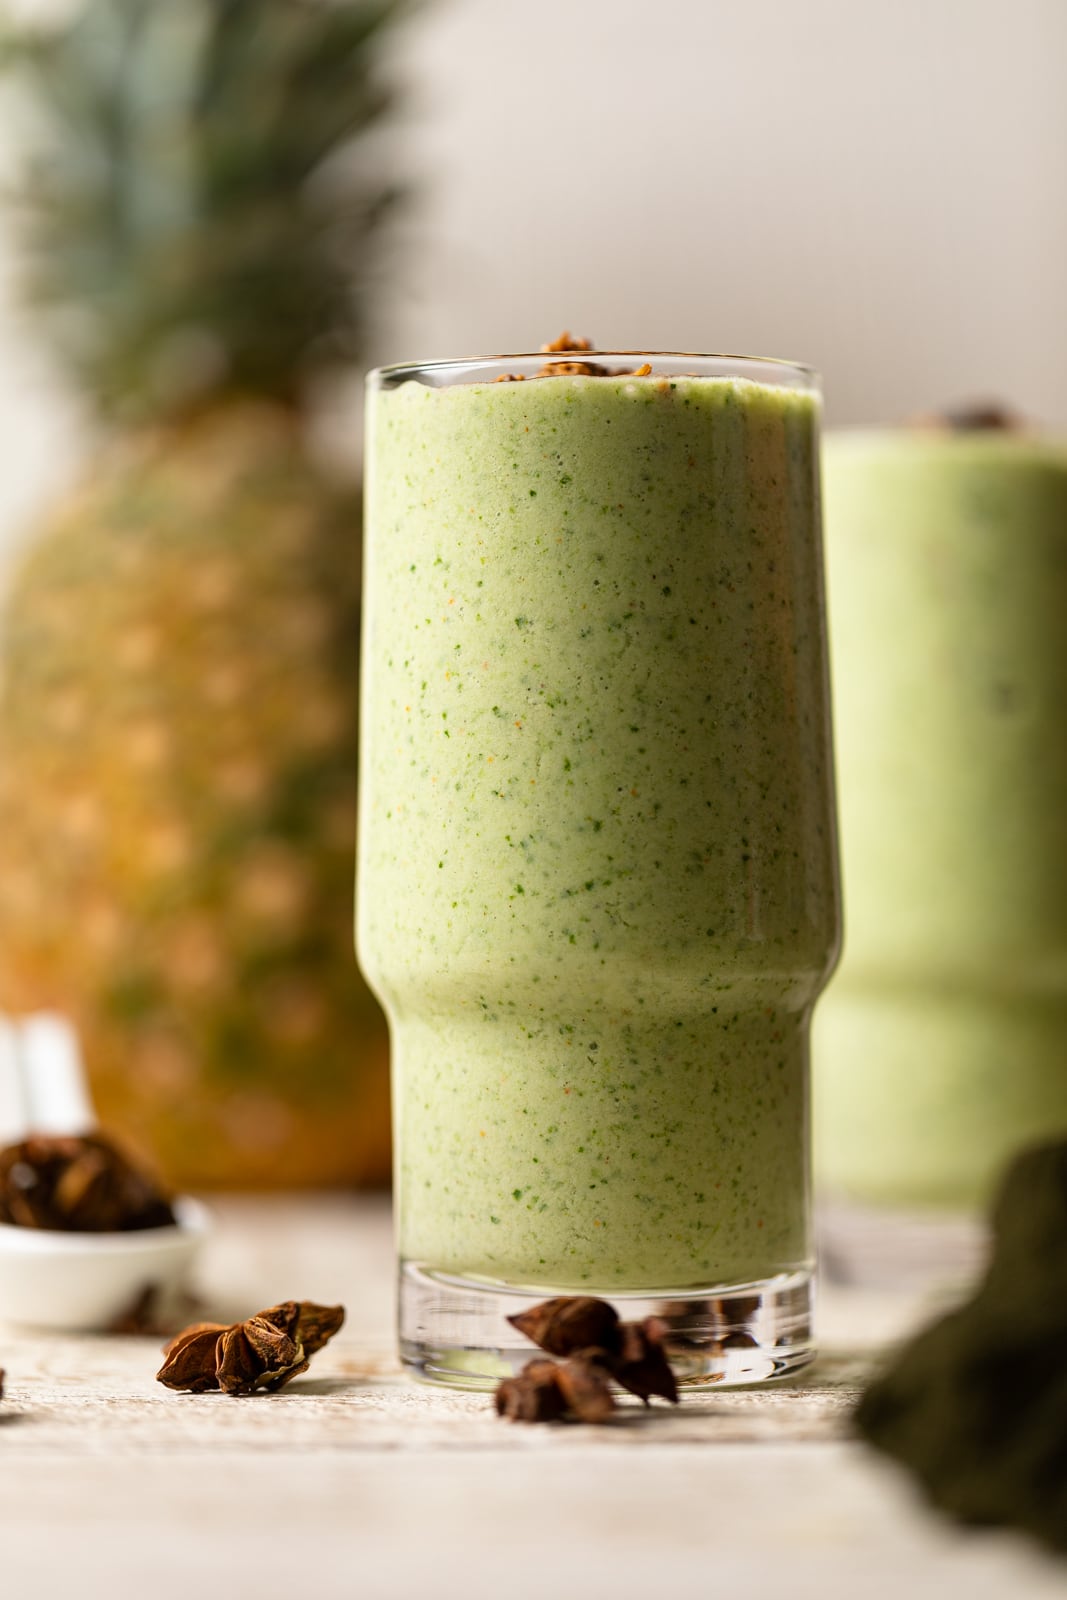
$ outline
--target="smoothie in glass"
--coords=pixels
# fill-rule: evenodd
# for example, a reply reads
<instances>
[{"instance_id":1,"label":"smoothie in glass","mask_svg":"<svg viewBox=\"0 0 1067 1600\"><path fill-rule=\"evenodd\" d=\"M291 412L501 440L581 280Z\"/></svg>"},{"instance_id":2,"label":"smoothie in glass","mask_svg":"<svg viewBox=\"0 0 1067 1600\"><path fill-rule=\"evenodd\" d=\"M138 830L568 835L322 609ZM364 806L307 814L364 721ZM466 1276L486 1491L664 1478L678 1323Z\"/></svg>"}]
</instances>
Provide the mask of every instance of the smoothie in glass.
<instances>
[{"instance_id":1,"label":"smoothie in glass","mask_svg":"<svg viewBox=\"0 0 1067 1600\"><path fill-rule=\"evenodd\" d=\"M810 1272L807 1086L809 1013L836 953L837 910L818 514L817 398L804 371L772 364L652 357L648 376L567 374L494 382L523 361L388 371L372 379L369 401L359 936L360 961L391 1018L399 1243L405 1269L438 1286L437 1312L447 1313L445 1281L540 1297L551 1291L682 1299L746 1286L787 1285L797 1305ZM411 1318L433 1318L425 1296Z\"/></svg>"},{"instance_id":2,"label":"smoothie in glass","mask_svg":"<svg viewBox=\"0 0 1067 1600\"><path fill-rule=\"evenodd\" d=\"M873 1205L980 1210L1001 1167L1021 1145L1067 1130L1067 448L1019 433L901 429L830 435L826 451L827 551L846 925L843 963L817 1013L816 1034L816 1173L829 1193Z\"/></svg>"}]
</instances>

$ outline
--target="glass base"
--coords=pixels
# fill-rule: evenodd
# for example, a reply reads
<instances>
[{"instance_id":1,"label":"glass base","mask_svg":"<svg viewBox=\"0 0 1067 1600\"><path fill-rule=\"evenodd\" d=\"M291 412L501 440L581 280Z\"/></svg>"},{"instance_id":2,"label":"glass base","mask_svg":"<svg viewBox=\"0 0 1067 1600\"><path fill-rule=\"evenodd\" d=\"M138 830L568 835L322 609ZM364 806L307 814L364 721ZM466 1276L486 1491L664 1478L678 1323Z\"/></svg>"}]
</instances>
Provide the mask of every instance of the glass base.
<instances>
[{"instance_id":1,"label":"glass base","mask_svg":"<svg viewBox=\"0 0 1067 1600\"><path fill-rule=\"evenodd\" d=\"M815 1354L812 1338L813 1273L802 1270L758 1282L677 1291L604 1293L625 1321L655 1315L668 1323L667 1351L681 1390L694 1394L709 1386L748 1384L784 1376L806 1365ZM515 1288L443 1274L416 1262L401 1262L399 1278L399 1329L401 1357L408 1369L424 1381L462 1389L487 1391L519 1370L539 1351L510 1325L507 1318L558 1294L575 1294L575 1290Z\"/></svg>"}]
</instances>

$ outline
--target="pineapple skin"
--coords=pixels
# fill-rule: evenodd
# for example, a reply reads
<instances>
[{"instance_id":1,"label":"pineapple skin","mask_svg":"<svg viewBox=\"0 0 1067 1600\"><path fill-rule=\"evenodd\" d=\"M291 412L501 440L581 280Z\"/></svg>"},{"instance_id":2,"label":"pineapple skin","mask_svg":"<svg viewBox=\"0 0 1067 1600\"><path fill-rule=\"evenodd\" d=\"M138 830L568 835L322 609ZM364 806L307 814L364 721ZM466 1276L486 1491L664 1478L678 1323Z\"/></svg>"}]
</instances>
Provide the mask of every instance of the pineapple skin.
<instances>
[{"instance_id":1,"label":"pineapple skin","mask_svg":"<svg viewBox=\"0 0 1067 1600\"><path fill-rule=\"evenodd\" d=\"M65 1011L80 1029L101 1120L148 1154L178 1188L273 1187L383 1183L389 1173L388 1046L385 1022L357 971L352 946L359 606L358 496L333 484L307 455L296 415L267 403L233 402L178 426L145 430L104 449L87 480L32 541L8 589L0 635L0 1007L14 1014L47 1005Z\"/></svg>"}]
</instances>

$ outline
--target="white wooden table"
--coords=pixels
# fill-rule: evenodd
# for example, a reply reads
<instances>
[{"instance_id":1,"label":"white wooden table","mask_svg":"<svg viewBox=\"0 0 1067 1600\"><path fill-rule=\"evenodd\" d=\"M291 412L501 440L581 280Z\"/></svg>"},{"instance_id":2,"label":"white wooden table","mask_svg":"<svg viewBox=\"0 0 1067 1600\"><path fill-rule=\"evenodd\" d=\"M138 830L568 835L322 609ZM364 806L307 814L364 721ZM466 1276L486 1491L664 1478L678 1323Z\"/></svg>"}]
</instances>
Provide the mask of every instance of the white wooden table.
<instances>
[{"instance_id":1,"label":"white wooden table","mask_svg":"<svg viewBox=\"0 0 1067 1600\"><path fill-rule=\"evenodd\" d=\"M347 1304L348 1325L305 1375L280 1395L239 1400L173 1394L155 1383L158 1342L142 1338L34 1336L0 1325L0 1364L7 1368L7 1399L0 1408L0 1600L95 1600L99 1597L358 1600L464 1595L465 1600L625 1600L631 1596L880 1600L1043 1600L1067 1596L1067 1564L1054 1563L1011 1534L963 1534L920 1510L906 1481L848 1437L847 1418L855 1387L881 1345L916 1315L914 1303L868 1293L824 1297L821 1359L803 1382L688 1401L675 1412L633 1413L609 1427L513 1427L496 1418L489 1400L414 1386L400 1371L393 1352L391 1235L385 1202L331 1198L218 1201L218 1228L198 1275L208 1315L235 1319L288 1296Z\"/></svg>"}]
</instances>

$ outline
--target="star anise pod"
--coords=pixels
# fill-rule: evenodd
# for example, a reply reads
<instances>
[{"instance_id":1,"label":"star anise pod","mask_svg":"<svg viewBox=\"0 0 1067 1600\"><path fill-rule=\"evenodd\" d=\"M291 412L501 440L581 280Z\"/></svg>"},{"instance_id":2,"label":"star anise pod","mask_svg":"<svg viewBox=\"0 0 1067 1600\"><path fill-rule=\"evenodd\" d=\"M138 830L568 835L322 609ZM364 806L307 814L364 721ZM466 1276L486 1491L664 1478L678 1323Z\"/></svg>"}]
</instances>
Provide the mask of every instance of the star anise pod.
<instances>
[{"instance_id":1,"label":"star anise pod","mask_svg":"<svg viewBox=\"0 0 1067 1600\"><path fill-rule=\"evenodd\" d=\"M513 1378L502 1381L494 1394L497 1413L513 1421L530 1423L554 1421L569 1417L579 1421L595 1423L605 1421L616 1409L606 1372L596 1360L580 1355L562 1363L540 1358L532 1360Z\"/></svg>"},{"instance_id":2,"label":"star anise pod","mask_svg":"<svg viewBox=\"0 0 1067 1600\"><path fill-rule=\"evenodd\" d=\"M620 1385L648 1404L651 1396L657 1396L676 1404L679 1398L676 1380L666 1355L664 1341L669 1326L660 1318L649 1317L640 1322L621 1324L621 1347L610 1363L611 1374Z\"/></svg>"},{"instance_id":3,"label":"star anise pod","mask_svg":"<svg viewBox=\"0 0 1067 1600\"><path fill-rule=\"evenodd\" d=\"M238 1324L195 1323L164 1346L165 1363L157 1374L158 1381L171 1388L196 1393L220 1391L234 1396L277 1391L307 1369L311 1358L338 1331L344 1320L344 1308L290 1301L260 1312Z\"/></svg>"},{"instance_id":4,"label":"star anise pod","mask_svg":"<svg viewBox=\"0 0 1067 1600\"><path fill-rule=\"evenodd\" d=\"M0 1400L2 1400L4 1395L4 1385L5 1373L4 1369L0 1369Z\"/></svg>"},{"instance_id":5,"label":"star anise pod","mask_svg":"<svg viewBox=\"0 0 1067 1600\"><path fill-rule=\"evenodd\" d=\"M259 1317L288 1335L304 1349L305 1355L309 1358L322 1348L337 1333L344 1321L344 1308L340 1306L322 1306L312 1302L287 1301L260 1313Z\"/></svg>"},{"instance_id":6,"label":"star anise pod","mask_svg":"<svg viewBox=\"0 0 1067 1600\"><path fill-rule=\"evenodd\" d=\"M216 1391L220 1388L218 1377L218 1349L221 1335L228 1330L226 1325L214 1323L198 1323L187 1328L177 1335L164 1346L165 1363L156 1376L157 1380L169 1387L194 1393Z\"/></svg>"},{"instance_id":7,"label":"star anise pod","mask_svg":"<svg viewBox=\"0 0 1067 1600\"><path fill-rule=\"evenodd\" d=\"M677 1404L678 1386L664 1346L670 1328L663 1319L651 1316L639 1322L622 1322L609 1302L593 1297L560 1295L507 1319L521 1332L551 1355L572 1358L553 1369L551 1363L534 1362L541 1388L553 1383L566 1402L566 1414L590 1421L602 1420L615 1408L608 1380L612 1380L647 1404L654 1395ZM520 1415L501 1404L498 1390L498 1411L519 1420L551 1420L551 1415Z\"/></svg>"},{"instance_id":8,"label":"star anise pod","mask_svg":"<svg viewBox=\"0 0 1067 1600\"><path fill-rule=\"evenodd\" d=\"M593 1423L605 1421L617 1409L610 1385L608 1368L603 1362L599 1352L587 1352L575 1356L559 1365L557 1381L570 1414L580 1421Z\"/></svg>"},{"instance_id":9,"label":"star anise pod","mask_svg":"<svg viewBox=\"0 0 1067 1600\"><path fill-rule=\"evenodd\" d=\"M136 1231L173 1225L176 1219L169 1201L154 1180L144 1173L105 1135L93 1134L80 1137L36 1135L0 1150L0 1223L48 1230L97 1233Z\"/></svg>"},{"instance_id":10,"label":"star anise pod","mask_svg":"<svg viewBox=\"0 0 1067 1600\"><path fill-rule=\"evenodd\" d=\"M533 1359L516 1376L502 1381L497 1387L494 1398L497 1414L518 1422L541 1422L557 1420L567 1411L567 1403L559 1384L560 1367L553 1360Z\"/></svg>"},{"instance_id":11,"label":"star anise pod","mask_svg":"<svg viewBox=\"0 0 1067 1600\"><path fill-rule=\"evenodd\" d=\"M582 1296L558 1296L508 1318L509 1322L526 1337L550 1354L565 1357L593 1347L613 1351L620 1347L620 1321L617 1311L607 1302L598 1298Z\"/></svg>"}]
</instances>

